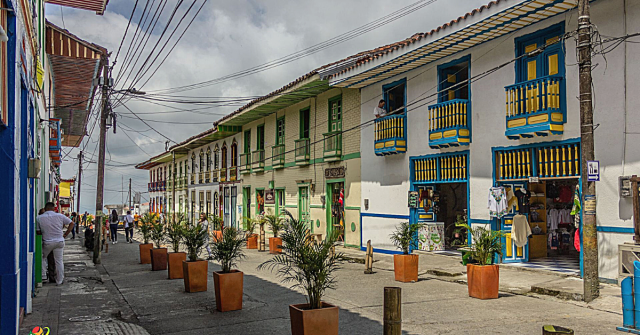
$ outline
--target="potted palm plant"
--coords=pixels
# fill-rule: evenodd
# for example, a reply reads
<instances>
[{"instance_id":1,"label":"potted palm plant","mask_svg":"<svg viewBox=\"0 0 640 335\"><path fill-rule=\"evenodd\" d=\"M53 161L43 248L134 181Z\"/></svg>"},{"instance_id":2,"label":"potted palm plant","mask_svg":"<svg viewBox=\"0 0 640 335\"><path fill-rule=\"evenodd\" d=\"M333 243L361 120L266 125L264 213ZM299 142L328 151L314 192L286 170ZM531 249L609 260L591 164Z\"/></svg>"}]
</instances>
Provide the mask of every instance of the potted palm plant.
<instances>
[{"instance_id":1,"label":"potted palm plant","mask_svg":"<svg viewBox=\"0 0 640 335\"><path fill-rule=\"evenodd\" d=\"M248 217L244 217L245 227L245 232L247 235L247 249L257 249L258 247L258 235L254 233L255 228L258 223L256 220Z\"/></svg>"},{"instance_id":2,"label":"potted palm plant","mask_svg":"<svg viewBox=\"0 0 640 335\"><path fill-rule=\"evenodd\" d=\"M418 278L418 269L419 255L415 254L410 254L412 248L417 248L418 240L418 230L424 225L420 224L411 224L408 222L401 222L390 236L391 240L396 247L402 250L402 254L394 255L394 272L396 281L405 282L417 282Z\"/></svg>"},{"instance_id":3,"label":"potted palm plant","mask_svg":"<svg viewBox=\"0 0 640 335\"><path fill-rule=\"evenodd\" d=\"M334 252L339 232L335 231L321 242L315 243L310 235L310 231L306 224L295 219L287 212L289 218L285 224L284 231L281 236L282 240L282 253L259 265L258 269L277 270L277 274L282 277L282 282L294 282L293 287L302 290L306 293L307 303L289 306L292 334L296 335L300 334L313 335L317 334L330 335L338 334L339 308L321 300L326 290L335 288L335 272L340 266L344 259L343 254Z\"/></svg>"},{"instance_id":4,"label":"potted palm plant","mask_svg":"<svg viewBox=\"0 0 640 335\"><path fill-rule=\"evenodd\" d=\"M167 270L167 248L163 247L162 243L164 242L166 233L164 225L158 221L151 225L151 238L155 244L155 248L151 249L151 259L152 271Z\"/></svg>"},{"instance_id":5,"label":"potted palm plant","mask_svg":"<svg viewBox=\"0 0 640 335\"><path fill-rule=\"evenodd\" d=\"M151 258L150 251L153 247L153 243L150 243L151 237L151 233L152 225L157 221L156 216L150 213L145 213L141 219L141 223L140 230L143 235L143 243L139 244L140 264L151 264Z\"/></svg>"},{"instance_id":6,"label":"potted palm plant","mask_svg":"<svg viewBox=\"0 0 640 335\"><path fill-rule=\"evenodd\" d=\"M485 227L479 227L473 228L467 224L461 224L471 235L473 244L468 252L472 261L467 264L467 272L468 292L470 297L482 299L493 299L498 298L499 282L499 266L493 263L493 259L496 254L502 256L502 245L501 240L504 235L503 231L486 229Z\"/></svg>"},{"instance_id":7,"label":"potted palm plant","mask_svg":"<svg viewBox=\"0 0 640 335\"><path fill-rule=\"evenodd\" d=\"M183 261L183 270L185 290L187 292L199 292L207 290L208 266L208 261L204 260L198 259L198 255L208 237L208 234L204 226L198 223L194 223L186 226L183 231L184 237L184 243L188 252L188 260Z\"/></svg>"},{"instance_id":8,"label":"potted palm plant","mask_svg":"<svg viewBox=\"0 0 640 335\"><path fill-rule=\"evenodd\" d=\"M221 312L238 310L242 309L243 283L243 273L232 268L237 267L237 262L245 257L242 247L245 242L245 236L240 230L233 227L225 228L221 238L214 237L211 247L211 254L213 259L219 263L221 267L221 271L214 271L213 274L216 302L216 309Z\"/></svg>"},{"instance_id":9,"label":"potted palm plant","mask_svg":"<svg viewBox=\"0 0 640 335\"><path fill-rule=\"evenodd\" d=\"M213 231L212 235L216 238L221 238L222 236L223 224L223 218L214 214L210 214L212 215L209 215L208 220L210 226Z\"/></svg>"},{"instance_id":10,"label":"potted palm plant","mask_svg":"<svg viewBox=\"0 0 640 335\"><path fill-rule=\"evenodd\" d=\"M274 236L269 238L269 252L272 254L278 254L282 252L281 246L282 244L282 239L277 236L279 236L279 232L283 229L285 221L284 217L281 215L276 215L271 214L263 216L271 229Z\"/></svg>"},{"instance_id":11,"label":"potted palm plant","mask_svg":"<svg viewBox=\"0 0 640 335\"><path fill-rule=\"evenodd\" d=\"M171 243L173 251L168 254L168 279L183 279L183 263L186 259L186 253L179 250L180 244L183 240L184 236L184 229L185 223L184 218L181 214L179 217L167 226L167 240Z\"/></svg>"}]
</instances>

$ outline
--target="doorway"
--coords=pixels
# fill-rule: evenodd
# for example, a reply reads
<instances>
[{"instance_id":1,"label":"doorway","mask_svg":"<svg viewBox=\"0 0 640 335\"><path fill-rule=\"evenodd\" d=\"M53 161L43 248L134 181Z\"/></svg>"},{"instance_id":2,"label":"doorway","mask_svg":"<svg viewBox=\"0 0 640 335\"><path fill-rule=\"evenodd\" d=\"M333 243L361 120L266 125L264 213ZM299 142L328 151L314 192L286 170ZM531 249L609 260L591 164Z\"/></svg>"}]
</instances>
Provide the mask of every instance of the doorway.
<instances>
[{"instance_id":1,"label":"doorway","mask_svg":"<svg viewBox=\"0 0 640 335\"><path fill-rule=\"evenodd\" d=\"M309 225L312 233L314 233L314 228L310 221L310 214L309 191L309 186L302 186L298 188L298 220L305 223L308 227Z\"/></svg>"},{"instance_id":2,"label":"doorway","mask_svg":"<svg viewBox=\"0 0 640 335\"><path fill-rule=\"evenodd\" d=\"M283 189L276 189L275 192L275 212L276 216L283 215L285 214L285 190Z\"/></svg>"},{"instance_id":3,"label":"doorway","mask_svg":"<svg viewBox=\"0 0 640 335\"><path fill-rule=\"evenodd\" d=\"M340 231L338 241L344 241L344 204L345 200L344 181L337 181L335 182L329 182L327 185L327 234L331 234L335 230Z\"/></svg>"},{"instance_id":4,"label":"doorway","mask_svg":"<svg viewBox=\"0 0 640 335\"><path fill-rule=\"evenodd\" d=\"M434 251L456 250L459 248L467 246L467 237L466 230L462 227L456 225L460 223L466 223L468 203L467 190L468 183L464 182L457 183L440 183L415 186L419 196L419 206L414 212L412 216L412 221L424 224L419 233L419 250Z\"/></svg>"},{"instance_id":5,"label":"doorway","mask_svg":"<svg viewBox=\"0 0 640 335\"><path fill-rule=\"evenodd\" d=\"M243 211L242 216L243 214L244 218L250 219L251 217L250 204L251 206L251 187L249 186L245 186L247 187L243 187L243 197L242 201L243 203ZM244 229L248 228L247 227L245 222L249 220L242 219L245 223Z\"/></svg>"}]
</instances>

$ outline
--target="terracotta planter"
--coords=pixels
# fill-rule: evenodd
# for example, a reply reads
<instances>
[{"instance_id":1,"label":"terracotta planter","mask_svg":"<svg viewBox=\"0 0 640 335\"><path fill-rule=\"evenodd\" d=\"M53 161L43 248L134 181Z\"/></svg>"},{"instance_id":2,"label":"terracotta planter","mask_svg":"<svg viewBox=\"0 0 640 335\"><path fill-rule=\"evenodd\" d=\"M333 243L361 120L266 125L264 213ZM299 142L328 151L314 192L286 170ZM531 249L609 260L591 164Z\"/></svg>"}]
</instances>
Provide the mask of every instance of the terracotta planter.
<instances>
[{"instance_id":1,"label":"terracotta planter","mask_svg":"<svg viewBox=\"0 0 640 335\"><path fill-rule=\"evenodd\" d=\"M399 254L394 256L394 266L395 280L402 282L418 282L418 269L419 255L409 255Z\"/></svg>"},{"instance_id":2,"label":"terracotta planter","mask_svg":"<svg viewBox=\"0 0 640 335\"><path fill-rule=\"evenodd\" d=\"M468 292L470 297L481 299L494 299L498 298L499 284L499 265L485 265L483 266L471 264L467 264L467 272Z\"/></svg>"},{"instance_id":3,"label":"terracotta planter","mask_svg":"<svg viewBox=\"0 0 640 335\"><path fill-rule=\"evenodd\" d=\"M272 254L280 254L282 251L281 247L282 243L282 239L277 237L273 237L269 238L269 252Z\"/></svg>"},{"instance_id":4,"label":"terracotta planter","mask_svg":"<svg viewBox=\"0 0 640 335\"><path fill-rule=\"evenodd\" d=\"M145 244L139 244L140 258L140 264L150 264L151 262L151 258L150 251L153 247L153 243L149 243Z\"/></svg>"},{"instance_id":5,"label":"terracotta planter","mask_svg":"<svg viewBox=\"0 0 640 335\"><path fill-rule=\"evenodd\" d=\"M151 259L152 271L166 270L167 268L167 248L154 248L152 249L151 250Z\"/></svg>"},{"instance_id":6,"label":"terracotta planter","mask_svg":"<svg viewBox=\"0 0 640 335\"><path fill-rule=\"evenodd\" d=\"M223 239L222 238L222 231L218 231L216 230L213 235L214 237L214 241L217 240Z\"/></svg>"},{"instance_id":7,"label":"terracotta planter","mask_svg":"<svg viewBox=\"0 0 640 335\"><path fill-rule=\"evenodd\" d=\"M328 303L322 302L323 308L314 310L308 309L308 304L289 305L291 328L292 335L338 335L339 315L339 308Z\"/></svg>"},{"instance_id":8,"label":"terracotta planter","mask_svg":"<svg viewBox=\"0 0 640 335\"><path fill-rule=\"evenodd\" d=\"M254 234L247 238L247 249L257 249L258 247L258 236Z\"/></svg>"},{"instance_id":9,"label":"terracotta planter","mask_svg":"<svg viewBox=\"0 0 640 335\"><path fill-rule=\"evenodd\" d=\"M175 252L168 254L168 279L181 279L184 277L183 272L183 266L182 262L186 260L186 252Z\"/></svg>"},{"instance_id":10,"label":"terracotta planter","mask_svg":"<svg viewBox=\"0 0 640 335\"><path fill-rule=\"evenodd\" d=\"M213 272L214 285L216 302L216 309L221 312L233 311L242 309L243 295L243 273L237 270L233 270L229 273Z\"/></svg>"},{"instance_id":11,"label":"terracotta planter","mask_svg":"<svg viewBox=\"0 0 640 335\"><path fill-rule=\"evenodd\" d=\"M203 260L193 261L193 262L184 260L182 264L183 268L185 291L190 293L197 292L207 291L208 267L208 262Z\"/></svg>"}]
</instances>

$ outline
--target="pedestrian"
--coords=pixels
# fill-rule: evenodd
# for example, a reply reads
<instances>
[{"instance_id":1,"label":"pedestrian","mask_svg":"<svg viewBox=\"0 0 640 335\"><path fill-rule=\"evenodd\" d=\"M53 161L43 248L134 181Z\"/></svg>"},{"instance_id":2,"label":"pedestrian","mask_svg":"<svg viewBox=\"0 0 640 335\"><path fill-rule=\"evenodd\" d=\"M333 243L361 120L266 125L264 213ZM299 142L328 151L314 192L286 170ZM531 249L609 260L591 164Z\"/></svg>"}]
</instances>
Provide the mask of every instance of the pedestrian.
<instances>
[{"instance_id":1,"label":"pedestrian","mask_svg":"<svg viewBox=\"0 0 640 335\"><path fill-rule=\"evenodd\" d=\"M381 100L380 100L378 104L374 109L374 114L375 118L379 118L384 117L387 113L385 109L385 100L383 99Z\"/></svg>"},{"instance_id":2,"label":"pedestrian","mask_svg":"<svg viewBox=\"0 0 640 335\"><path fill-rule=\"evenodd\" d=\"M208 258L206 259L210 260L213 259L211 253L210 245L209 224L205 213L201 213L200 215L199 222L203 227L203 229L208 232L207 233L205 241L205 247L208 253Z\"/></svg>"},{"instance_id":3,"label":"pedestrian","mask_svg":"<svg viewBox=\"0 0 640 335\"><path fill-rule=\"evenodd\" d=\"M111 214L110 219L109 217L110 225L110 231L112 244L116 244L118 241L117 231L119 222L118 219L118 215L116 210L114 209Z\"/></svg>"},{"instance_id":4,"label":"pedestrian","mask_svg":"<svg viewBox=\"0 0 640 335\"><path fill-rule=\"evenodd\" d=\"M128 243L132 243L133 235L133 228L134 218L131 214L131 211L127 211L127 215L125 216L124 221L125 236Z\"/></svg>"},{"instance_id":5,"label":"pedestrian","mask_svg":"<svg viewBox=\"0 0 640 335\"><path fill-rule=\"evenodd\" d=\"M87 251L92 251L94 247L94 231L93 226L91 223L85 230L84 235L85 233L85 242L84 244Z\"/></svg>"},{"instance_id":6,"label":"pedestrian","mask_svg":"<svg viewBox=\"0 0 640 335\"><path fill-rule=\"evenodd\" d=\"M74 224L74 229L72 229L72 240L75 239L77 231L77 225L78 227L77 221L78 217L76 212L72 212L70 218Z\"/></svg>"},{"instance_id":7,"label":"pedestrian","mask_svg":"<svg viewBox=\"0 0 640 335\"><path fill-rule=\"evenodd\" d=\"M83 222L82 220L83 226L87 227L85 226L87 226L88 215L89 215L87 211L86 210L83 216Z\"/></svg>"},{"instance_id":8,"label":"pedestrian","mask_svg":"<svg viewBox=\"0 0 640 335\"><path fill-rule=\"evenodd\" d=\"M74 227L74 223L67 216L54 212L55 204L51 202L47 202L44 207L45 212L37 217L37 231L42 235L43 271L45 277L47 265L49 264L47 256L53 252L54 261L56 268L55 280L57 285L62 285L64 278L64 267L63 258L65 239ZM63 227L68 224L69 226L64 234Z\"/></svg>"},{"instance_id":9,"label":"pedestrian","mask_svg":"<svg viewBox=\"0 0 640 335\"><path fill-rule=\"evenodd\" d=\"M137 213L135 213L134 218L134 227L137 228L139 227L139 223L140 215Z\"/></svg>"},{"instance_id":10,"label":"pedestrian","mask_svg":"<svg viewBox=\"0 0 640 335\"><path fill-rule=\"evenodd\" d=\"M47 265L43 266L43 271L47 270L46 271L46 280L51 283L55 282L55 270L56 272L55 265L55 259L53 254L52 252L47 255L46 256L43 252L42 256L47 258ZM41 208L38 213L38 215L43 215L41 214L45 213L45 209Z\"/></svg>"}]
</instances>

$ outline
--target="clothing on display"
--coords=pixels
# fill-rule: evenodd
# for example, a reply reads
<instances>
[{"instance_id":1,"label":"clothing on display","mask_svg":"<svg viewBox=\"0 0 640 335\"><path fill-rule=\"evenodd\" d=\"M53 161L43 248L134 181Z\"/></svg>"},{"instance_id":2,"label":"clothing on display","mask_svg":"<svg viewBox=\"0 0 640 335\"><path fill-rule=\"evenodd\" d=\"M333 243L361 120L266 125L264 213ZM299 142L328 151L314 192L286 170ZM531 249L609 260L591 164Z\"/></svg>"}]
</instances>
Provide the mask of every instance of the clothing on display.
<instances>
[{"instance_id":1,"label":"clothing on display","mask_svg":"<svg viewBox=\"0 0 640 335\"><path fill-rule=\"evenodd\" d=\"M523 188L520 188L514 192L515 196L517 197L519 210L518 211L519 213L524 214L528 214L530 211L530 203L531 193L527 190Z\"/></svg>"},{"instance_id":2,"label":"clothing on display","mask_svg":"<svg viewBox=\"0 0 640 335\"><path fill-rule=\"evenodd\" d=\"M528 241L528 237L532 235L532 232L527 219L528 218L524 215L519 214L514 216L511 228L511 238L517 247L522 247L526 245Z\"/></svg>"},{"instance_id":3,"label":"clothing on display","mask_svg":"<svg viewBox=\"0 0 640 335\"><path fill-rule=\"evenodd\" d=\"M518 210L518 202L511 187L506 187L505 190L506 190L507 200L507 211L510 212L514 212Z\"/></svg>"},{"instance_id":4,"label":"clothing on display","mask_svg":"<svg viewBox=\"0 0 640 335\"><path fill-rule=\"evenodd\" d=\"M579 253L580 249L580 236L579 229L576 229L574 235L574 246L575 248Z\"/></svg>"},{"instance_id":5,"label":"clothing on display","mask_svg":"<svg viewBox=\"0 0 640 335\"><path fill-rule=\"evenodd\" d=\"M559 188L559 194L557 198L555 198L555 201L561 203L568 203L572 201L572 197L573 193L570 186L566 185L564 185Z\"/></svg>"},{"instance_id":6,"label":"clothing on display","mask_svg":"<svg viewBox=\"0 0 640 335\"><path fill-rule=\"evenodd\" d=\"M550 249L554 250L558 249L559 244L558 235L554 230L553 232L549 233L548 240L548 244L549 242Z\"/></svg>"},{"instance_id":7,"label":"clothing on display","mask_svg":"<svg viewBox=\"0 0 640 335\"><path fill-rule=\"evenodd\" d=\"M492 187L489 192L488 201L488 208L490 212L490 217L502 218L507 212L507 203L505 191L505 187Z\"/></svg>"}]
</instances>

